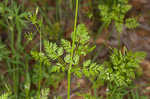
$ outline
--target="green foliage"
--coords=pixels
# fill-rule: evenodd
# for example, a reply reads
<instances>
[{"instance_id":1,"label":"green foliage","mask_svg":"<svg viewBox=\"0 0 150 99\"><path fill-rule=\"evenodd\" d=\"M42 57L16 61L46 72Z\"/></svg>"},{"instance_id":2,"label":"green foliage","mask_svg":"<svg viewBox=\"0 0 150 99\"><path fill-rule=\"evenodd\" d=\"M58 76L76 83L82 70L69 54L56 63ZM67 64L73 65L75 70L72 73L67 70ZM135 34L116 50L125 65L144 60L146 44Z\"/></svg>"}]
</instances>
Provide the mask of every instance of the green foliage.
<instances>
[{"instance_id":1,"label":"green foliage","mask_svg":"<svg viewBox=\"0 0 150 99\"><path fill-rule=\"evenodd\" d=\"M50 88L44 88L46 89L42 89L40 93L40 99L48 99L49 89ZM31 99L36 99L38 98L31 97Z\"/></svg>"},{"instance_id":2,"label":"green foliage","mask_svg":"<svg viewBox=\"0 0 150 99\"><path fill-rule=\"evenodd\" d=\"M81 95L85 98L83 99L98 99L90 94L92 93L88 93L87 94L83 94Z\"/></svg>"},{"instance_id":3,"label":"green foliage","mask_svg":"<svg viewBox=\"0 0 150 99\"><path fill-rule=\"evenodd\" d=\"M7 59L8 70L5 74L11 77L13 87L10 89L13 89L12 93L13 93L12 97L15 99L19 98L24 99L24 98L29 99L33 96L40 99L48 99L49 89L42 89L47 88L52 86L54 90L58 87L60 81L66 76L66 72L71 69L71 74L75 75L75 76L80 78L85 77L91 81L93 85L92 88L98 88L103 82L107 82L109 91L110 89L110 95L114 92L119 94L115 99L123 96L121 91L117 88L130 85L135 76L135 72L138 67L140 62L144 58L145 54L140 52L130 52L132 51L122 53L122 52L114 48L109 60L100 65L100 64L91 61L91 59L85 60L87 58L82 58L93 50L97 46L91 46L89 40L90 42L90 37L87 29L84 24L79 24L76 31L71 34L71 40L61 39L60 42L50 42L45 39L42 41L42 38L44 38L45 31L56 34L58 37L58 32L60 32L60 23L54 23L54 26L50 28L43 25L47 20L42 18L38 19L38 14L39 8L36 9L35 13L32 14L27 12L24 12L23 9L14 2L13 1L9 2L8 0L4 0L4 2L0 2L0 15L1 13L0 22L0 26L8 30L11 35L8 34L10 40L8 40L8 44L10 44L11 51L8 51L5 44L0 42L0 62ZM108 25L114 22L115 25L118 31L121 32L124 24L124 22L126 27L131 29L136 28L138 24L135 18L131 18L125 19L125 15L132 7L128 4L128 0L104 0L100 3L99 7L103 22ZM26 19L32 23L40 34L40 51L31 50L31 54L36 62L33 66L28 67L29 63L30 57L25 51L24 41L22 43L22 36L23 30L27 25ZM25 34L26 40L32 41L35 33L29 32ZM90 93L83 95L85 99L95 99L97 98ZM10 97L10 93L6 93L2 95L1 94L0 99L7 99ZM42 48L42 42L43 44L44 48ZM109 86L111 83L112 87ZM71 68L69 67L71 63Z\"/></svg>"},{"instance_id":4,"label":"green foliage","mask_svg":"<svg viewBox=\"0 0 150 99\"><path fill-rule=\"evenodd\" d=\"M25 34L25 38L29 41L32 41L33 39L33 33L31 32L30 34L29 32Z\"/></svg>"},{"instance_id":5,"label":"green foliage","mask_svg":"<svg viewBox=\"0 0 150 99\"><path fill-rule=\"evenodd\" d=\"M11 5L8 6L8 0L4 0L6 1L0 3L0 5L2 5L0 8L0 12L2 16L2 20L0 20L0 25L4 27L5 28L7 28L7 25L10 25L9 29L12 31L12 29L16 29L14 28L18 29L16 30L20 32L23 27L26 27L26 22L25 17L29 16L28 15L28 14L29 13L25 12L20 13L21 9L21 6L18 6L16 2L11 2ZM13 26L16 25L16 27Z\"/></svg>"},{"instance_id":6,"label":"green foliage","mask_svg":"<svg viewBox=\"0 0 150 99\"><path fill-rule=\"evenodd\" d=\"M135 53L131 51L123 53L120 51L116 49L113 49L113 53L111 54L110 59L109 61L106 61L101 65L91 62L91 60L88 60L83 63L83 66L82 73L92 81L94 85L96 87L98 87L99 86L94 84L98 84L98 83L95 82L99 82L100 85L101 84L103 83L100 83L99 80L114 84L114 85L118 87L127 86L130 84L135 77L135 72L138 67L139 69L139 63L144 59L145 55L145 53L141 52L135 52Z\"/></svg>"},{"instance_id":7,"label":"green foliage","mask_svg":"<svg viewBox=\"0 0 150 99\"><path fill-rule=\"evenodd\" d=\"M109 61L105 61L104 63L100 65L90 60L83 61L80 61L80 57L85 55L95 48L95 45L94 47L90 47L89 44L89 38L87 30L83 24L79 24L81 25L78 25L75 39L75 50L73 56L73 60L71 61L71 52L72 44L70 41L62 39L61 42L59 46L55 43L50 42L48 41L44 41L44 50L43 52L39 52L33 51L31 53L35 60L36 60L44 64L45 65L49 65L50 72L55 73L63 73L68 70L68 67L71 62L73 64L71 71L74 75L78 77L82 77L84 76L88 78L93 84L94 87L98 88L101 83L102 85L102 81L113 84L114 85L117 87L128 86L132 81L135 77L135 72L136 70L139 66L139 64L144 57L145 57L145 53L141 52L138 52L126 51L122 53L121 51L114 48Z\"/></svg>"},{"instance_id":8,"label":"green foliage","mask_svg":"<svg viewBox=\"0 0 150 99\"><path fill-rule=\"evenodd\" d=\"M71 62L71 55L70 57L72 45L70 41L62 39L61 41L61 45L59 46L55 43L54 43L48 41L44 41L44 52L39 52L39 53L35 51L32 51L31 54L34 58L34 59L43 63L47 63L47 65L51 63L53 65L52 67L52 71L54 72L65 71L69 68L67 67L69 63L71 63L74 65L78 65L79 64L79 60L81 55L85 55L93 49L94 48L90 49L87 48L89 48L88 44L89 38L87 30L85 26L86 25L80 24L77 29L76 35L77 34L75 38L76 38L75 42L76 44L76 48L75 53L73 57L73 61ZM55 66L54 64L55 62ZM63 57L65 58L62 58Z\"/></svg>"},{"instance_id":9,"label":"green foliage","mask_svg":"<svg viewBox=\"0 0 150 99\"><path fill-rule=\"evenodd\" d=\"M85 44L88 42L90 37L89 38L88 32L84 24L79 24L78 27L77 26L76 37L75 37L75 42L79 43L80 44L84 45ZM73 39L73 37L72 38ZM73 34L73 33L72 34ZM73 36L73 35L72 35Z\"/></svg>"},{"instance_id":10,"label":"green foliage","mask_svg":"<svg viewBox=\"0 0 150 99\"><path fill-rule=\"evenodd\" d=\"M9 99L9 97L11 93L8 92L3 94L0 96L0 99Z\"/></svg>"},{"instance_id":11,"label":"green foliage","mask_svg":"<svg viewBox=\"0 0 150 99\"><path fill-rule=\"evenodd\" d=\"M140 93L140 89L138 90L137 88L135 91L131 91L131 95L130 96L129 95L130 99L149 99L149 96L141 95L140 95L139 91Z\"/></svg>"},{"instance_id":12,"label":"green foliage","mask_svg":"<svg viewBox=\"0 0 150 99\"><path fill-rule=\"evenodd\" d=\"M39 66L40 67L39 63L38 65L37 63L35 66L34 64L33 70L31 76L32 82L33 84L37 84L40 80L44 80L43 85L43 87L54 86L52 87L57 88L60 81L64 78L64 73L63 75L60 71L60 67L59 66L55 66L49 65L47 66L43 64L41 74L39 74L40 70ZM40 77L41 75L41 79Z\"/></svg>"},{"instance_id":13,"label":"green foliage","mask_svg":"<svg viewBox=\"0 0 150 99\"><path fill-rule=\"evenodd\" d=\"M141 52L135 52L135 53L131 51L123 53L120 51L116 49L113 49L113 52L111 56L110 55L110 60L107 62L106 62L103 64L105 69L106 74L104 74L106 75L102 78L107 81L112 82L119 87L120 86L128 86L126 85L131 84L133 78L134 80L135 76L135 72L138 67L139 67L139 63L144 59L145 55L145 53Z\"/></svg>"},{"instance_id":14,"label":"green foliage","mask_svg":"<svg viewBox=\"0 0 150 99\"><path fill-rule=\"evenodd\" d=\"M75 93L79 96L82 96L83 98L84 99L103 99L101 95L101 97L93 96L91 92L87 92L89 93L81 93L83 94L79 93Z\"/></svg>"},{"instance_id":15,"label":"green foliage","mask_svg":"<svg viewBox=\"0 0 150 99\"><path fill-rule=\"evenodd\" d=\"M113 22L114 22L116 28L118 32L122 32L123 27L124 23L124 19L125 20L127 28L135 28L139 25L136 24L138 24L136 20L134 19L136 18L133 18L125 19L125 17L127 13L132 7L128 2L130 1L126 0L103 0L101 1L100 2L99 7L100 11L101 19L107 26Z\"/></svg>"},{"instance_id":16,"label":"green foliage","mask_svg":"<svg viewBox=\"0 0 150 99\"><path fill-rule=\"evenodd\" d=\"M39 99L48 99L49 89L47 87L46 89L42 89L41 92L41 98Z\"/></svg>"},{"instance_id":17,"label":"green foliage","mask_svg":"<svg viewBox=\"0 0 150 99\"><path fill-rule=\"evenodd\" d=\"M46 65L50 65L51 64L48 59L48 57L44 56L44 53L40 52L39 53L35 51L31 51L31 54L36 61L38 61L42 62Z\"/></svg>"},{"instance_id":18,"label":"green foliage","mask_svg":"<svg viewBox=\"0 0 150 99\"><path fill-rule=\"evenodd\" d=\"M35 60L40 62L41 63L46 66L48 66L49 70L47 71L51 71L48 73L63 73L67 71L70 63L72 63L74 65L71 71L73 74L79 77L82 77L81 68L83 67L80 67L80 57L84 55L84 56L88 53L92 51L95 47L95 46L90 48L89 45L89 36L86 28L85 25L81 24L79 26L78 24L75 40L75 46L76 46L73 57L73 59L71 62L71 56L72 43L70 41L62 39L60 44L59 46L55 43L50 42L45 40L44 43L44 50L42 52L32 51L31 50L31 54ZM37 72L38 74L38 71Z\"/></svg>"},{"instance_id":19,"label":"green foliage","mask_svg":"<svg viewBox=\"0 0 150 99\"><path fill-rule=\"evenodd\" d=\"M98 74L99 76L99 74L101 70L101 66L99 64L93 63L92 64L91 60L88 60L84 62L83 65L83 72L86 77L91 78L96 77Z\"/></svg>"},{"instance_id":20,"label":"green foliage","mask_svg":"<svg viewBox=\"0 0 150 99\"><path fill-rule=\"evenodd\" d=\"M25 11L25 9L23 9L22 4L18 5L14 0L13 1L7 0L2 0L0 3L0 14L1 16L0 21L0 25L2 28L3 29L7 31L5 31L7 34L9 39L7 43L10 48L10 55L9 59L7 59L6 63L5 68L8 69L8 78L10 79L11 77L11 81L13 85L11 85L12 88L13 98L10 99L16 99L24 92L20 89L22 85L22 82L20 85L20 78L24 76L25 73L24 72L26 68L26 65L27 64L29 59L27 54L24 49L25 47L24 43L26 42L22 43L22 35L23 31L21 31L27 27L27 22L25 18L26 17L28 16L28 12ZM2 52L3 56L4 57L8 57L8 53L7 55L3 53L7 53L8 51L7 49L3 49L6 50ZM18 91L21 90L21 92ZM26 62L26 64L24 63Z\"/></svg>"},{"instance_id":21,"label":"green foliage","mask_svg":"<svg viewBox=\"0 0 150 99\"><path fill-rule=\"evenodd\" d=\"M126 20L126 24L125 24L127 28L132 29L137 28L135 27L139 26L139 22L138 24L135 18L129 18L127 19Z\"/></svg>"},{"instance_id":22,"label":"green foliage","mask_svg":"<svg viewBox=\"0 0 150 99\"><path fill-rule=\"evenodd\" d=\"M110 87L106 89L107 93L106 96L107 94L107 99L125 99L123 98L132 99L148 99L148 97L144 95L143 96L140 92L139 94L140 90L141 89L136 88L138 87L133 84L130 85L126 88L122 87L118 87L111 84L107 85Z\"/></svg>"},{"instance_id":23,"label":"green foliage","mask_svg":"<svg viewBox=\"0 0 150 99\"><path fill-rule=\"evenodd\" d=\"M124 96L128 94L130 92L128 90L122 87L119 87L119 88L116 86L114 86L110 84L109 87L108 89L107 87L107 94L106 92L107 96L107 99L124 99Z\"/></svg>"},{"instance_id":24,"label":"green foliage","mask_svg":"<svg viewBox=\"0 0 150 99\"><path fill-rule=\"evenodd\" d=\"M57 43L51 43L47 41L44 41L44 49L47 55L50 59L54 60L58 59L62 54L63 56L63 48L61 47L59 47L55 44Z\"/></svg>"},{"instance_id":25,"label":"green foliage","mask_svg":"<svg viewBox=\"0 0 150 99\"><path fill-rule=\"evenodd\" d=\"M2 61L4 59L8 59L8 58L10 51L6 48L6 44L5 46L1 41L0 44L0 61Z\"/></svg>"}]
</instances>

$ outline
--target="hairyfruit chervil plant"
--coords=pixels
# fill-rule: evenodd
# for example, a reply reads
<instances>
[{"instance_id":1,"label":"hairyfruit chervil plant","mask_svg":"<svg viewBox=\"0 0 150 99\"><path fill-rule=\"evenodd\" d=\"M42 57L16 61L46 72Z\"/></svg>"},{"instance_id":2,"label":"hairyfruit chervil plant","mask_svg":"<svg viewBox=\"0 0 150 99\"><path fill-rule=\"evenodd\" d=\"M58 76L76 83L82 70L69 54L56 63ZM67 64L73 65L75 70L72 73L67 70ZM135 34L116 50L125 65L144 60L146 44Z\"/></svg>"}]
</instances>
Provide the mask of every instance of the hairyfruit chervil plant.
<instances>
[{"instance_id":1,"label":"hairyfruit chervil plant","mask_svg":"<svg viewBox=\"0 0 150 99\"><path fill-rule=\"evenodd\" d=\"M141 60L137 61L139 56L133 55L135 53L131 53L130 51L131 56L129 55L127 60L131 58L132 58L132 61L128 63L132 63L130 64L125 65L122 71L122 68L121 71L117 72L122 66L123 65L117 64L116 64L114 63L118 61L121 62L118 60L112 61L112 59L113 55L117 57L114 58L114 59L121 58L124 60L126 60L126 55L122 54L116 49L114 49L114 52L119 52L119 54L115 53L110 57L110 61L106 62L103 63L105 64L100 65L91 61L92 60L83 61L85 62L80 61L80 57L83 56L88 55L86 54L90 52L96 47L89 47L89 41L90 37L89 36L86 28L84 24L79 24L76 30L76 25L74 31L71 36L72 42L64 39L61 40L60 45L58 45L55 43L44 40L44 51L36 52L38 51L31 51L31 53L35 60L40 62L42 65L46 65L50 67L50 71L53 73L61 72L63 73L68 71L68 95L68 99L70 99L70 77L72 73L78 77L82 77L83 75L88 78L89 78L93 83L95 79L100 80L104 80L104 81L113 83L117 86L129 85L127 84L131 83L131 79L133 78L135 69L134 66L132 68L132 65L135 65L136 68ZM132 71L128 75L128 69ZM117 65L118 65L119 68L113 68ZM77 18L75 18L75 24L76 24ZM115 82L116 81L120 82L119 83L119 84ZM115 81L115 77L117 76L117 78ZM123 71L124 71L124 73L120 73ZM122 55L121 56L117 56L118 55ZM129 69L130 67L131 65L131 69ZM120 61L123 62L124 64L124 61ZM127 80L125 79L126 77L127 79ZM76 12L77 14L77 9Z\"/></svg>"},{"instance_id":2,"label":"hairyfruit chervil plant","mask_svg":"<svg viewBox=\"0 0 150 99\"><path fill-rule=\"evenodd\" d=\"M99 6L101 18L101 21L104 22L105 25L108 26L113 22L114 23L116 28L118 32L122 32L124 25L124 23L126 27L130 29L134 29L135 28L139 25L137 21L136 22L136 18L133 17L129 18L125 18L125 17L128 12L132 7L129 3L129 0L101 0Z\"/></svg>"},{"instance_id":3,"label":"hairyfruit chervil plant","mask_svg":"<svg viewBox=\"0 0 150 99\"><path fill-rule=\"evenodd\" d=\"M79 61L81 56L84 55L84 56L93 49L94 49L95 46L91 48L89 46L89 38L87 30L85 26L86 25L81 24L79 25L78 25L76 33L77 35L76 34L75 44L76 48L73 55L73 60L71 61L71 55L72 45L70 41L63 39L62 38L59 46L55 43L50 42L46 40L44 40L44 51L40 52L35 51L31 51L31 55L35 58L34 59L38 61L44 65L46 65L50 67L49 69L50 73L64 72L68 71L69 67L69 64L72 63L73 66L71 70L71 73L73 73L79 77L81 77L80 64L79 66L80 62Z\"/></svg>"},{"instance_id":4,"label":"hairyfruit chervil plant","mask_svg":"<svg viewBox=\"0 0 150 99\"><path fill-rule=\"evenodd\" d=\"M80 57L83 56L87 55L87 53L92 51L95 47L95 46L90 48L89 45L89 36L86 27L82 24L78 25L77 30L75 28L75 30L72 34L72 41L70 41L62 39L59 46L55 43L54 43L44 40L44 51L42 51L42 47L41 32L41 28L42 20L36 21L39 19L34 20L34 16L30 16L30 18L33 18L31 22L37 25L37 29L40 34L40 52L31 52L31 53L36 60L39 61L40 65L38 66L39 70L37 73L38 75L39 73L38 88L38 93L37 97L40 99L41 99L41 91L42 93L41 87L42 75L46 75L45 77L48 75L52 75L50 74L62 72L63 73L68 71L69 70L71 71L70 75L73 74L77 76L78 77L82 77L83 75L90 79L93 83L94 81L94 80L100 77L104 80L108 82L109 80L103 78L109 77L109 75L107 75L109 72L110 71L104 72L106 68L106 70L110 67L106 65L100 65L89 60L85 61L86 62L80 61ZM47 74L44 72L43 71L43 70L46 71L47 69L48 68ZM31 89L25 86L28 90L26 91L28 91ZM69 69L70 66L72 66L73 67ZM113 83L114 80L113 79L111 83ZM47 79L49 79L50 78L45 78ZM51 78L50 81L48 82L51 82ZM73 43L74 40L74 45ZM103 69L104 71L102 71ZM74 54L71 54L72 53Z\"/></svg>"},{"instance_id":5,"label":"hairyfruit chervil plant","mask_svg":"<svg viewBox=\"0 0 150 99\"><path fill-rule=\"evenodd\" d=\"M144 57L146 55L142 52L138 52L126 51L123 53L120 51L116 49L114 49L109 61L105 61L102 65L100 65L90 60L82 61L81 63L80 58L82 56L88 55L86 54L90 52L96 47L90 47L89 44L89 36L86 28L84 24L80 24L77 28L76 35L75 44L75 48L73 56L73 60L71 61L70 57L71 58L70 54L72 46L71 42L67 40L63 39L61 41L59 46L55 43L50 42L46 40L44 40L44 50L43 52L31 51L31 53L35 60L40 61L43 65L47 65L51 67L50 70L51 72L55 73L60 72L64 72L68 71L70 61L73 65L71 69L71 73L78 77L86 76L93 84L99 80L102 81L113 84L114 85L118 87L127 86L130 84L135 77L135 72L136 70L139 66L139 64Z\"/></svg>"},{"instance_id":6,"label":"hairyfruit chervil plant","mask_svg":"<svg viewBox=\"0 0 150 99\"><path fill-rule=\"evenodd\" d=\"M108 71L110 71L108 75L110 76L104 79L108 82L107 87L108 90L107 95L108 99L113 99L112 97L119 99L123 99L124 96L130 92L127 91L129 90L130 90L134 89L132 88L134 84L132 84L132 83L136 76L136 72L138 75L138 69L140 68L139 63L145 58L146 54L143 52L137 52L127 51L127 50L125 47L123 51L116 50L118 49L113 49L113 52L111 56L109 61L105 63L104 64L109 67ZM128 90L127 89L128 87Z\"/></svg>"},{"instance_id":7,"label":"hairyfruit chervil plant","mask_svg":"<svg viewBox=\"0 0 150 99\"><path fill-rule=\"evenodd\" d=\"M103 64L105 67L105 72L109 72L107 73L109 74L105 75L104 80L111 82L115 85L119 87L120 86L126 86L132 82L132 79L136 78L135 77L135 73L136 69L140 68L139 67L139 63L144 59L145 55L145 53L143 52L135 52L124 50L126 51L122 52L116 49L113 49L113 52L111 56L110 55L110 60L103 63Z\"/></svg>"}]
</instances>

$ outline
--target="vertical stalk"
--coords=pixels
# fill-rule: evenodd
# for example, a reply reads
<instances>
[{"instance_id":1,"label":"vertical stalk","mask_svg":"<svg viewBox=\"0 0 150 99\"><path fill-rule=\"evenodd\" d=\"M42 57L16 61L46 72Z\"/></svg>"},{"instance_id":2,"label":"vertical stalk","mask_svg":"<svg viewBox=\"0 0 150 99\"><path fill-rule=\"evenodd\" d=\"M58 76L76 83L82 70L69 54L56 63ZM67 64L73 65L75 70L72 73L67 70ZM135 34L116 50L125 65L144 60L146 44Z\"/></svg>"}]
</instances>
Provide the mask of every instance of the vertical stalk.
<instances>
[{"instance_id":1,"label":"vertical stalk","mask_svg":"<svg viewBox=\"0 0 150 99\"><path fill-rule=\"evenodd\" d=\"M14 36L15 38L14 33L14 26L12 25L8 26L10 27L11 37L11 42L10 40L11 44L10 42L11 46L10 44L11 48L13 55L15 53L14 42Z\"/></svg>"},{"instance_id":2,"label":"vertical stalk","mask_svg":"<svg viewBox=\"0 0 150 99\"><path fill-rule=\"evenodd\" d=\"M37 94L38 98L39 99L40 99L40 95L41 83L41 79L42 67L41 68L42 64L40 61L40 72L39 70L40 75L38 85L38 96Z\"/></svg>"},{"instance_id":3,"label":"vertical stalk","mask_svg":"<svg viewBox=\"0 0 150 99\"><path fill-rule=\"evenodd\" d=\"M17 54L15 59L18 63L20 61L20 57L21 45L21 33L22 29L20 25L18 20L16 18L16 29L18 34L17 35L16 49L16 54ZM20 68L19 64L16 64L16 83L17 87L21 86L19 85L20 71L19 66Z\"/></svg>"},{"instance_id":4,"label":"vertical stalk","mask_svg":"<svg viewBox=\"0 0 150 99\"><path fill-rule=\"evenodd\" d=\"M42 50L42 41L41 32L41 28L40 30L40 53Z\"/></svg>"},{"instance_id":5,"label":"vertical stalk","mask_svg":"<svg viewBox=\"0 0 150 99\"><path fill-rule=\"evenodd\" d=\"M38 85L37 98L38 99L40 99L40 93L41 85L41 81L42 67L42 63L40 61L39 71L40 69L39 74L39 78ZM40 46L39 50L40 48L40 54L42 51L42 37L41 28L42 26L38 24L39 25L35 24L34 24L37 30L38 33L39 31L40 35Z\"/></svg>"},{"instance_id":6,"label":"vertical stalk","mask_svg":"<svg viewBox=\"0 0 150 99\"><path fill-rule=\"evenodd\" d=\"M68 74L68 94L67 92L68 96L67 94L67 99L70 99L70 93L71 79L71 74L72 64L74 51L75 45L76 29L77 25L78 9L78 0L76 0L76 8L75 15L74 28L73 36L72 41L73 39L72 43L73 41L72 45L71 56L71 61L69 65Z\"/></svg>"},{"instance_id":7,"label":"vertical stalk","mask_svg":"<svg viewBox=\"0 0 150 99\"><path fill-rule=\"evenodd\" d=\"M27 59L25 64L26 72L26 87L25 91L26 95L26 99L31 99L29 97L30 85L30 77L29 70L28 59Z\"/></svg>"},{"instance_id":8,"label":"vertical stalk","mask_svg":"<svg viewBox=\"0 0 150 99\"><path fill-rule=\"evenodd\" d=\"M97 93L97 88L94 88L94 95L96 98L97 99L98 98Z\"/></svg>"},{"instance_id":9,"label":"vertical stalk","mask_svg":"<svg viewBox=\"0 0 150 99\"><path fill-rule=\"evenodd\" d=\"M39 77L38 88L38 96L37 94L38 98L39 99L40 99L40 94L41 84L41 80L42 68L42 63L40 61L40 65L39 70L40 68L39 75L40 73ZM42 52L42 39L41 35L42 37L41 32L41 26L39 27L40 29L38 29L40 34L40 52Z\"/></svg>"},{"instance_id":10,"label":"vertical stalk","mask_svg":"<svg viewBox=\"0 0 150 99\"><path fill-rule=\"evenodd\" d=\"M11 39L10 43L11 42L10 44L12 53L13 56L15 56L16 52L14 45L15 46L14 42L15 40L14 27L13 23L12 25L13 21L10 25ZM16 99L17 99L18 95L18 83L17 72L13 72L13 80L14 82L13 83L14 91ZM17 70L17 66L16 65L12 63L13 68L12 66L12 68L15 70ZM17 58L13 57L13 60L17 60L15 59Z\"/></svg>"},{"instance_id":11,"label":"vertical stalk","mask_svg":"<svg viewBox=\"0 0 150 99\"><path fill-rule=\"evenodd\" d=\"M56 21L59 22L60 22L60 0L56 0Z\"/></svg>"},{"instance_id":12,"label":"vertical stalk","mask_svg":"<svg viewBox=\"0 0 150 99\"><path fill-rule=\"evenodd\" d=\"M21 45L21 32L22 28L21 28L19 23L17 19L16 21L16 26L18 34L17 37L17 50L20 51Z\"/></svg>"}]
</instances>

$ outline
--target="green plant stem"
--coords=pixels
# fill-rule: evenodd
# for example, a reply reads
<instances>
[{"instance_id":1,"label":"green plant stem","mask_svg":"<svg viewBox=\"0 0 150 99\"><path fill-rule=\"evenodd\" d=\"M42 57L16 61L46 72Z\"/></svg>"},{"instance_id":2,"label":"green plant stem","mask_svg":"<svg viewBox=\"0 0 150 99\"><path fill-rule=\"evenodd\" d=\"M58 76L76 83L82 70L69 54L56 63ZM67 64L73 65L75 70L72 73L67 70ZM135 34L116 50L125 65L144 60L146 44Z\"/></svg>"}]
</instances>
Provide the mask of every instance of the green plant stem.
<instances>
[{"instance_id":1,"label":"green plant stem","mask_svg":"<svg viewBox=\"0 0 150 99\"><path fill-rule=\"evenodd\" d=\"M94 95L96 98L97 99L97 88L94 88Z\"/></svg>"},{"instance_id":2,"label":"green plant stem","mask_svg":"<svg viewBox=\"0 0 150 99\"><path fill-rule=\"evenodd\" d=\"M10 43L12 54L14 57L16 53L14 41L15 41L14 27L13 23L12 25L13 22L10 23L12 24L9 24L11 28L10 27L11 37L11 41L10 42L12 43ZM14 91L16 99L17 99L18 95L18 74L17 76L18 73L17 72L19 71L15 72L17 71L13 72L13 82L14 80L13 84L14 82L13 88L14 86ZM17 66L16 65L12 63L13 68L12 66L12 68L15 70L17 70ZM13 60L16 61L16 59L17 58L13 57Z\"/></svg>"},{"instance_id":3,"label":"green plant stem","mask_svg":"<svg viewBox=\"0 0 150 99\"><path fill-rule=\"evenodd\" d=\"M42 50L42 40L41 29L40 30L40 53Z\"/></svg>"},{"instance_id":4,"label":"green plant stem","mask_svg":"<svg viewBox=\"0 0 150 99\"><path fill-rule=\"evenodd\" d=\"M40 99L40 94L41 84L41 80L42 76L41 78L42 70L42 63L40 61L40 69L39 73L40 75L38 85L38 96L37 94L38 98L39 99Z\"/></svg>"},{"instance_id":5,"label":"green plant stem","mask_svg":"<svg viewBox=\"0 0 150 99\"><path fill-rule=\"evenodd\" d=\"M21 29L22 31L21 27L18 26L20 26L18 22L16 22L16 26L18 34L17 37L17 50L20 51L21 45Z\"/></svg>"},{"instance_id":6,"label":"green plant stem","mask_svg":"<svg viewBox=\"0 0 150 99\"><path fill-rule=\"evenodd\" d=\"M14 42L14 32L13 27L14 29L13 25L12 28L11 25L9 26L13 29L11 30L10 28L11 36L11 42L10 40L11 44L10 42L11 46L10 44L11 48L13 55L15 53Z\"/></svg>"},{"instance_id":7,"label":"green plant stem","mask_svg":"<svg viewBox=\"0 0 150 99\"><path fill-rule=\"evenodd\" d=\"M38 88L37 95L37 99L40 99L40 95L41 85L42 71L42 63L40 61L40 67L39 65L40 72L39 70L39 75ZM39 31L40 37L40 49L39 47L41 53L42 51L42 38L41 27L40 27L36 24L34 24L37 30L38 33Z\"/></svg>"},{"instance_id":8,"label":"green plant stem","mask_svg":"<svg viewBox=\"0 0 150 99\"><path fill-rule=\"evenodd\" d=\"M42 72L42 63L40 61L40 68L39 66L40 70L39 72L40 76L39 79L40 77L38 84L38 99L40 99L40 94L41 84ZM39 34L40 32L40 52L42 52L42 40L41 27L39 28L38 29L36 24L36 29L37 27Z\"/></svg>"},{"instance_id":9,"label":"green plant stem","mask_svg":"<svg viewBox=\"0 0 150 99\"><path fill-rule=\"evenodd\" d=\"M26 81L27 87L28 87L28 84L30 83L30 79L29 76L30 78L29 71L29 67L28 62L27 60L25 65L26 69ZM29 96L30 86L28 90L28 88L27 89L26 91L25 89L26 95L26 99L30 99Z\"/></svg>"},{"instance_id":10,"label":"green plant stem","mask_svg":"<svg viewBox=\"0 0 150 99\"><path fill-rule=\"evenodd\" d=\"M60 14L61 7L59 6L61 6L60 3L61 1L60 0L56 0L56 21L59 22L60 22L60 17L61 19Z\"/></svg>"},{"instance_id":11,"label":"green plant stem","mask_svg":"<svg viewBox=\"0 0 150 99\"><path fill-rule=\"evenodd\" d=\"M21 28L19 23L16 19L16 27L18 35L17 33L17 38L16 47L17 45L16 49L16 53L17 53L16 57L16 61L19 62L20 60L20 56L21 46L22 48L21 43L21 39L22 35L21 34L22 28ZM17 87L21 86L20 85L19 82L20 75L20 71L19 66L20 65L16 64L16 81L17 79L16 83ZM17 90L19 89L17 88Z\"/></svg>"},{"instance_id":12,"label":"green plant stem","mask_svg":"<svg viewBox=\"0 0 150 99\"><path fill-rule=\"evenodd\" d=\"M74 27L73 38L72 36L73 42L72 40L73 43L72 44L71 57L71 63L69 64L68 75L68 92L67 99L70 99L70 93L71 79L71 75L72 63L74 51L75 45L75 41L76 37L75 39L76 35L76 30L77 24L78 10L78 0L76 0L76 7L75 16Z\"/></svg>"}]
</instances>

